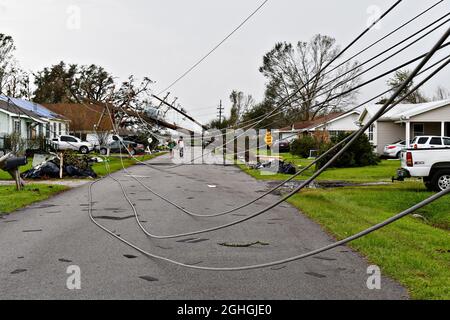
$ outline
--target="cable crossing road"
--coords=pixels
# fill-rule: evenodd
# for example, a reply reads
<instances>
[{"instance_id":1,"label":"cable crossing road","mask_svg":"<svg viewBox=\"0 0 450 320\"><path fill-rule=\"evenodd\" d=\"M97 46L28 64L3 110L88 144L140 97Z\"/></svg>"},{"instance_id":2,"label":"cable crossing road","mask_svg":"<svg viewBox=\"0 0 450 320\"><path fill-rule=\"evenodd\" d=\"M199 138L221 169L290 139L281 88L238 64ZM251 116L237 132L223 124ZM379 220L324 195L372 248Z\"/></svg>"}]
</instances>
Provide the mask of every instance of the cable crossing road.
<instances>
[{"instance_id":1,"label":"cable crossing road","mask_svg":"<svg viewBox=\"0 0 450 320\"><path fill-rule=\"evenodd\" d=\"M383 277L381 290L369 290L367 284L369 263L347 247L343 246L304 260L261 270L233 272L212 272L187 269L149 258L118 241L94 225L88 217L88 186L86 185L5 217L0 222L0 242L3 248L0 252L0 296L15 299L29 298L36 299L226 299L408 299L407 291L393 280ZM289 204L285 203L254 219L229 228L196 236L164 240L150 239L139 229L130 206L124 199L120 186L107 176L93 187L93 214L97 221L120 236L152 253L191 265L226 266L250 265L285 258L335 242L317 225ZM256 181L232 166L197 165L180 167L174 175L139 165L112 175L124 185L127 194L137 208L140 220L148 230L158 234L173 234L212 227L233 221L264 207L280 198L271 194L255 204L230 215L207 219L188 216L145 190L129 174L138 177L147 185L170 197L187 209L205 214L227 210L256 197L270 186L265 182ZM76 265L81 271L80 290L68 290L66 285L69 275L66 269ZM155 163L170 162L167 155L151 161Z\"/></svg>"}]
</instances>

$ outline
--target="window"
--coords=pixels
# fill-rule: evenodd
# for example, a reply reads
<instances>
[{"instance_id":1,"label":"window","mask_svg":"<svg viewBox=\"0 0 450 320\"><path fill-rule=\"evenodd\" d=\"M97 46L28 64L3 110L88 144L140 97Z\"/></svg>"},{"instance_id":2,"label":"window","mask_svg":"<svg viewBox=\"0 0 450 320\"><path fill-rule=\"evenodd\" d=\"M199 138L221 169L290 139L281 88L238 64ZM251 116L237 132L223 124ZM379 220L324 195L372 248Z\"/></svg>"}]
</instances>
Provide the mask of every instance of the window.
<instances>
[{"instance_id":1,"label":"window","mask_svg":"<svg viewBox=\"0 0 450 320\"><path fill-rule=\"evenodd\" d=\"M341 131L328 131L329 135L331 138L338 137L340 132Z\"/></svg>"},{"instance_id":2,"label":"window","mask_svg":"<svg viewBox=\"0 0 450 320\"><path fill-rule=\"evenodd\" d=\"M413 130L414 136L421 136L425 134L424 131L424 124L415 123L417 124L413 124Z\"/></svg>"},{"instance_id":3,"label":"window","mask_svg":"<svg viewBox=\"0 0 450 320\"><path fill-rule=\"evenodd\" d=\"M450 146L450 138L443 138L444 145L446 146Z\"/></svg>"},{"instance_id":4,"label":"window","mask_svg":"<svg viewBox=\"0 0 450 320\"><path fill-rule=\"evenodd\" d=\"M432 139L431 137L430 145L433 145L442 146L442 139L439 137L433 137Z\"/></svg>"},{"instance_id":5,"label":"window","mask_svg":"<svg viewBox=\"0 0 450 320\"><path fill-rule=\"evenodd\" d=\"M368 135L369 141L372 141L373 143L374 139L374 129L375 127L373 123L369 128L368 131Z\"/></svg>"},{"instance_id":6,"label":"window","mask_svg":"<svg viewBox=\"0 0 450 320\"><path fill-rule=\"evenodd\" d=\"M21 132L21 124L20 120L14 120L14 133L16 133L20 134Z\"/></svg>"},{"instance_id":7,"label":"window","mask_svg":"<svg viewBox=\"0 0 450 320\"><path fill-rule=\"evenodd\" d=\"M427 137L421 137L420 139L419 137L417 144L425 144L427 143L429 138Z\"/></svg>"},{"instance_id":8,"label":"window","mask_svg":"<svg viewBox=\"0 0 450 320\"><path fill-rule=\"evenodd\" d=\"M62 133L62 126L60 122L58 125L58 130L60 136Z\"/></svg>"},{"instance_id":9,"label":"window","mask_svg":"<svg viewBox=\"0 0 450 320\"><path fill-rule=\"evenodd\" d=\"M50 138L51 137L50 130L50 124L46 124L45 127L45 134L46 138Z\"/></svg>"},{"instance_id":10,"label":"window","mask_svg":"<svg viewBox=\"0 0 450 320\"><path fill-rule=\"evenodd\" d=\"M53 123L53 136L56 137L57 135L57 127L56 123Z\"/></svg>"},{"instance_id":11,"label":"window","mask_svg":"<svg viewBox=\"0 0 450 320\"><path fill-rule=\"evenodd\" d=\"M61 136L60 139L62 142L77 142L77 140L75 138L67 136Z\"/></svg>"}]
</instances>

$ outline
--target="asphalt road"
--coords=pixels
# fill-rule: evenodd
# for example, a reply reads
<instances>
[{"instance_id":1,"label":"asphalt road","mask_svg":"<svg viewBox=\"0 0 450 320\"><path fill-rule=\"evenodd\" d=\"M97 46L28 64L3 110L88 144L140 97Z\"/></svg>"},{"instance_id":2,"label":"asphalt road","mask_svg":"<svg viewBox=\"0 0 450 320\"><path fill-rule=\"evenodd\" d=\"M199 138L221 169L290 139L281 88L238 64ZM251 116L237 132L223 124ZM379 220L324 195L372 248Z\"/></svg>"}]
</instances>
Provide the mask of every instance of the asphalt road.
<instances>
[{"instance_id":1,"label":"asphalt road","mask_svg":"<svg viewBox=\"0 0 450 320\"><path fill-rule=\"evenodd\" d=\"M380 290L370 290L366 287L368 262L345 246L304 260L266 269L240 272L214 272L190 270L143 256L107 234L92 223L88 216L88 186L85 185L4 217L0 219L0 299L404 299L408 297L405 288L383 276ZM124 199L119 185L108 177L93 186L94 214L100 222L124 238L149 251L184 263L209 266L240 266L277 260L295 255L329 244L333 241L320 227L287 203L259 217L228 229L186 238L166 240L153 240L145 236L138 227L130 207ZM159 171L143 166L134 166L128 170L149 186L185 207L203 214L230 209L258 196L267 187L266 183L256 181L233 167L193 165L170 170L173 174ZM235 220L264 207L279 197L272 194L254 205L227 216L207 219L190 217L151 194L123 171L113 175L124 183L129 196L136 205L147 229L153 233L163 235L196 230ZM72 265L80 266L81 274L81 290L70 290L66 288L67 268ZM269 244L242 248L222 246L218 243L246 244L257 241ZM153 160L159 163L166 161L166 157Z\"/></svg>"}]
</instances>

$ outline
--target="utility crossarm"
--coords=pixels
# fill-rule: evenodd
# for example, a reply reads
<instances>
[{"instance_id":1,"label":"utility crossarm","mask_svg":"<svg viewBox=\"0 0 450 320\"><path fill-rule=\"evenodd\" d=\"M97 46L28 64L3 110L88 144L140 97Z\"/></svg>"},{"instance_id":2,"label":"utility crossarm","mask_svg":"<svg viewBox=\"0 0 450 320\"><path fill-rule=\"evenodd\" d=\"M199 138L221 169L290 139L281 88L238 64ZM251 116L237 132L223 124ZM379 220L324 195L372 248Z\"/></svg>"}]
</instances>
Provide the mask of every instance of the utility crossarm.
<instances>
[{"instance_id":1,"label":"utility crossarm","mask_svg":"<svg viewBox=\"0 0 450 320\"><path fill-rule=\"evenodd\" d=\"M189 134L194 133L193 131L179 126L175 124L172 124L164 120L159 119L155 118L144 112L140 112L127 110L119 110L119 108L111 105L111 109L124 112L129 116L138 117L142 119L147 122L151 122L163 127L177 131L181 131L186 132Z\"/></svg>"},{"instance_id":2,"label":"utility crossarm","mask_svg":"<svg viewBox=\"0 0 450 320\"><path fill-rule=\"evenodd\" d=\"M185 111L180 110L174 106L172 105L160 98L155 95L151 95L159 101L182 115L193 122L201 127L202 129L207 130L208 130L208 127L202 124L189 115L184 112Z\"/></svg>"}]
</instances>

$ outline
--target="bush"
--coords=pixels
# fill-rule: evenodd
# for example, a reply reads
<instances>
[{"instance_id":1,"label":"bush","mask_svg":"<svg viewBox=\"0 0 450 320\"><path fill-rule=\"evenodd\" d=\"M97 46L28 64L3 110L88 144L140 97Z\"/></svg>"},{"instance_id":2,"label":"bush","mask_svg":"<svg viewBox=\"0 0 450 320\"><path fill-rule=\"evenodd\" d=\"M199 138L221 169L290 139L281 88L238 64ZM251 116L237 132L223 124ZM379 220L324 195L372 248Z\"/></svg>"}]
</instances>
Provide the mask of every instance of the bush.
<instances>
[{"instance_id":1,"label":"bush","mask_svg":"<svg viewBox=\"0 0 450 320\"><path fill-rule=\"evenodd\" d=\"M290 151L292 154L300 156L304 158L308 158L310 155L310 151L313 150L317 150L319 146L319 144L317 140L313 137L309 135L307 135L293 141L290 145Z\"/></svg>"},{"instance_id":2,"label":"bush","mask_svg":"<svg viewBox=\"0 0 450 320\"><path fill-rule=\"evenodd\" d=\"M380 162L380 158L373 152L373 147L368 138L367 135L363 134L351 145L349 149L334 162L330 167L340 168L355 167L361 167L374 165L378 165ZM336 144L350 135L349 133L345 134L340 134L332 139L332 141L328 143L322 144L319 150L319 155L324 153ZM324 166L328 161L342 149L342 146L341 146L326 156L317 163L317 167L320 168Z\"/></svg>"}]
</instances>

